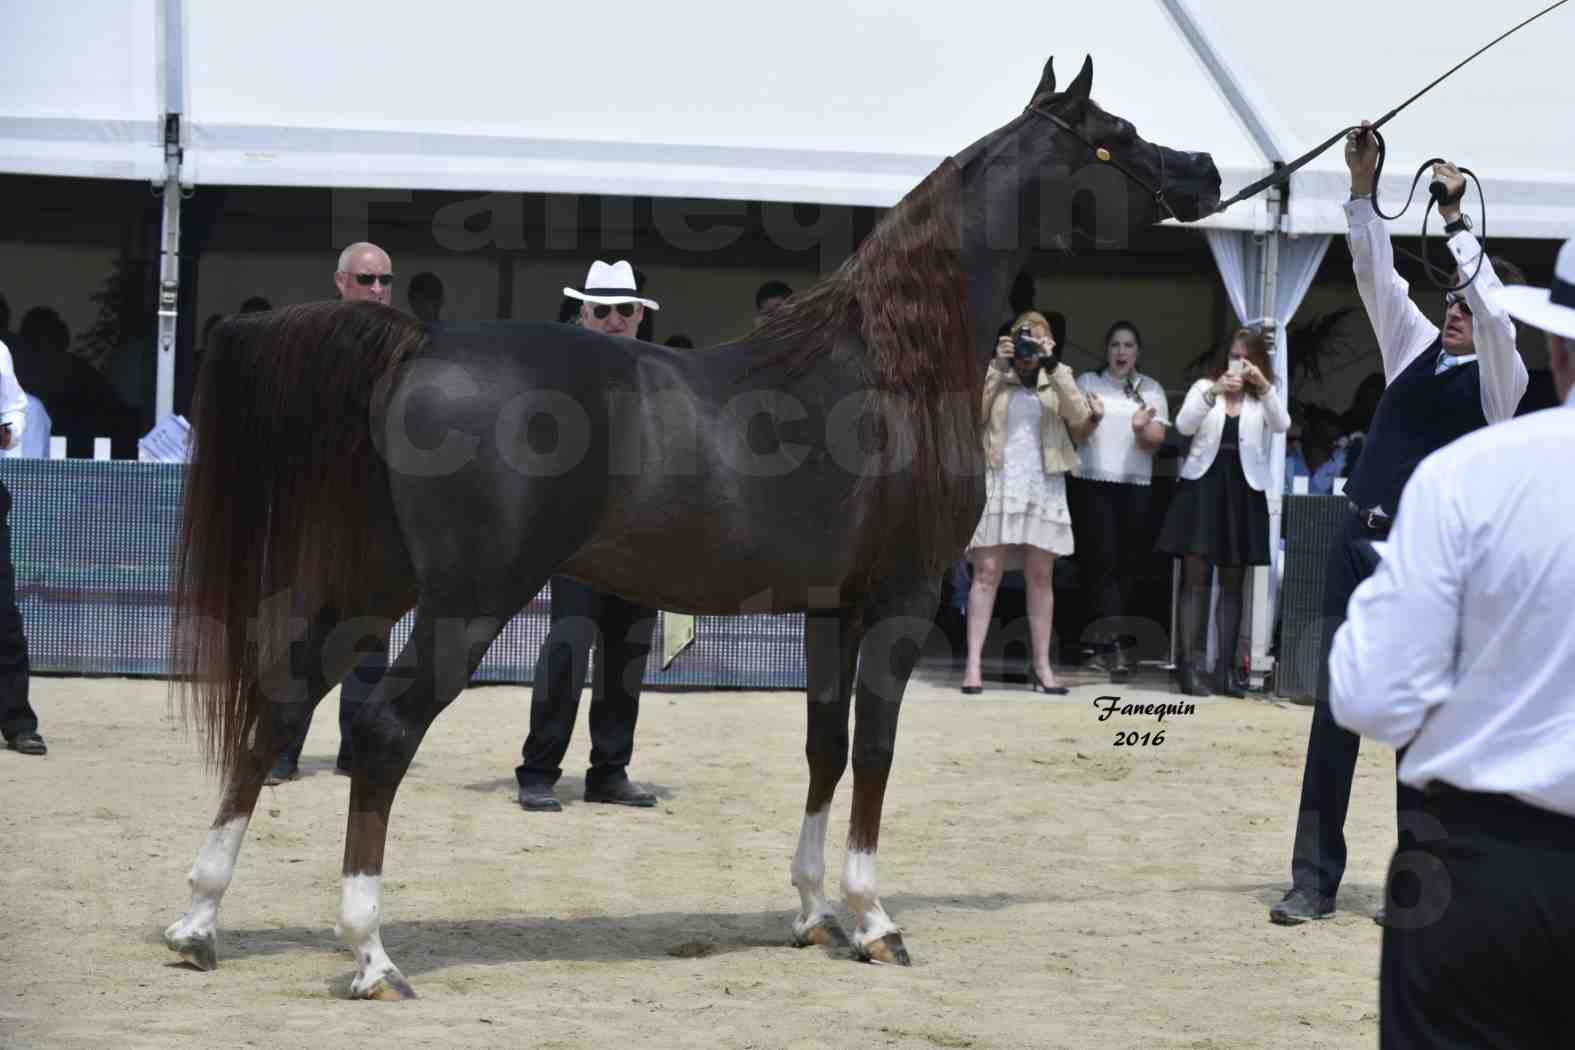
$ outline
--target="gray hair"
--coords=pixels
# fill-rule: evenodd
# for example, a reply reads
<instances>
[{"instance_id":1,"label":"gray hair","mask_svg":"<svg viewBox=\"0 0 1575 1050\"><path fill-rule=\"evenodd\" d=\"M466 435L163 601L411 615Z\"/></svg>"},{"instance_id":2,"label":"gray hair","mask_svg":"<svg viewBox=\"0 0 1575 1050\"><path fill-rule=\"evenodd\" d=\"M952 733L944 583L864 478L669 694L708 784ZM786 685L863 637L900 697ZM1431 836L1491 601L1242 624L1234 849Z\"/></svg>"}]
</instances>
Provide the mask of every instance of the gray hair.
<instances>
[{"instance_id":1,"label":"gray hair","mask_svg":"<svg viewBox=\"0 0 1575 1050\"><path fill-rule=\"evenodd\" d=\"M388 253L375 244L368 242L354 242L343 249L338 259L337 266L337 272L348 272L348 267L356 253L368 249L375 251L389 258Z\"/></svg>"}]
</instances>

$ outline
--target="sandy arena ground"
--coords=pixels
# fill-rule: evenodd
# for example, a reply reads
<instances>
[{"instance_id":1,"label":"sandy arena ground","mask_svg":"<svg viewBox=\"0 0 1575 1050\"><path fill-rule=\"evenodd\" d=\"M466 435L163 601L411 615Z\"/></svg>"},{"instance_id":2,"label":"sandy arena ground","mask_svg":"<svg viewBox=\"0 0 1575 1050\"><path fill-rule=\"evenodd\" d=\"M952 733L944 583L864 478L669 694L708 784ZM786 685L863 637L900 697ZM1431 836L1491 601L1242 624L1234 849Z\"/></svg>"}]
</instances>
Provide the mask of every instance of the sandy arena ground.
<instances>
[{"instance_id":1,"label":"sandy arena ground","mask_svg":"<svg viewBox=\"0 0 1575 1050\"><path fill-rule=\"evenodd\" d=\"M1364 749L1350 821L1351 865L1335 919L1285 930L1265 918L1284 887L1310 709L1258 700L1203 700L1193 716L1166 719L1163 746L1114 747L1117 730L1160 728L1144 719L1097 721L1092 683L1054 701L1003 685L964 701L950 678L915 681L905 705L878 860L883 897L915 957L912 969L871 966L787 945L797 895L787 880L805 786L801 693L646 693L633 772L662 796L654 811L583 804L584 712L560 790L564 812L526 815L515 804L512 770L527 721L528 691L503 686L470 690L430 732L394 808L386 876L384 942L422 998L394 1005L344 1000L353 965L333 939L348 782L334 774L336 696L318 710L299 781L265 790L220 917L220 969L202 974L178 964L157 937L186 907L185 877L215 808L216 791L158 682L35 678L32 691L51 753L43 759L0 753L0 1047L698 1047L1189 1048L1205 1050L1374 1046L1380 929L1371 922L1392 840L1392 758L1376 746ZM833 813L826 868L839 877L851 776L845 777ZM1127 688L1128 701L1171 699Z\"/></svg>"}]
</instances>

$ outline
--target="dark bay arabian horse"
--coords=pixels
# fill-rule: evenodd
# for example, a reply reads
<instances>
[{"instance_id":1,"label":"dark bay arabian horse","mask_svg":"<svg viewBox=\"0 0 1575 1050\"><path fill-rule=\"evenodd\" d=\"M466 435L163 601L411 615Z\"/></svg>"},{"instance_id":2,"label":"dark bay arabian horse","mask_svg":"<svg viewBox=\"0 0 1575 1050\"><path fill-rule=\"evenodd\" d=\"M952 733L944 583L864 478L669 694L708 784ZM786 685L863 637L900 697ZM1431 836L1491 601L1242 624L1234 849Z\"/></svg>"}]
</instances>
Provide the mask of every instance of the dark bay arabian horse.
<instances>
[{"instance_id":1,"label":"dark bay arabian horse","mask_svg":"<svg viewBox=\"0 0 1575 1050\"><path fill-rule=\"evenodd\" d=\"M1059 94L1049 63L1023 114L943 163L887 215L841 269L783 307L746 340L710 350L677 352L558 325L497 323L427 328L376 304L314 304L229 320L220 330L198 390L178 568L175 649L211 759L226 781L220 809L190 875L191 910L164 933L167 946L203 970L216 965L216 914L267 771L308 710L350 669L361 633L416 609L411 639L357 718L338 934L357 957L353 996L398 999L415 994L380 944L381 877L389 815L397 789L431 721L459 694L499 630L558 572L649 606L705 614L804 611L809 791L790 878L801 894L795 943L848 945L823 886L827 812L852 750L853 798L841 892L856 921L850 947L861 958L907 964L907 948L877 895L876 848L901 699L938 601L939 576L969 540L985 502L980 428L982 378L1010 283L1034 247L1073 229L1073 197L1092 199L1108 242L1168 216L1193 221L1218 202L1219 177L1209 157L1155 146L1091 101L1092 62Z\"/></svg>"}]
</instances>

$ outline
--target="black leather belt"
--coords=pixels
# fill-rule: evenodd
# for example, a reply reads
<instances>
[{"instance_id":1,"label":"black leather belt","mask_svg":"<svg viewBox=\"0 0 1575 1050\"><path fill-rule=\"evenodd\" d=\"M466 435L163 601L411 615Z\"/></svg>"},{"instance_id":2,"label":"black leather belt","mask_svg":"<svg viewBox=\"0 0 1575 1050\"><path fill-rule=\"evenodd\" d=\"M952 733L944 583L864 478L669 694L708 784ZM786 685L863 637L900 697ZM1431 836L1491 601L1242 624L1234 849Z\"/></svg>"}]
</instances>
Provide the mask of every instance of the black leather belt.
<instances>
[{"instance_id":1,"label":"black leather belt","mask_svg":"<svg viewBox=\"0 0 1575 1050\"><path fill-rule=\"evenodd\" d=\"M1380 507L1362 508L1353 501L1348 501L1349 508L1356 517L1359 527L1370 535L1387 536L1393 523L1393 519Z\"/></svg>"}]
</instances>

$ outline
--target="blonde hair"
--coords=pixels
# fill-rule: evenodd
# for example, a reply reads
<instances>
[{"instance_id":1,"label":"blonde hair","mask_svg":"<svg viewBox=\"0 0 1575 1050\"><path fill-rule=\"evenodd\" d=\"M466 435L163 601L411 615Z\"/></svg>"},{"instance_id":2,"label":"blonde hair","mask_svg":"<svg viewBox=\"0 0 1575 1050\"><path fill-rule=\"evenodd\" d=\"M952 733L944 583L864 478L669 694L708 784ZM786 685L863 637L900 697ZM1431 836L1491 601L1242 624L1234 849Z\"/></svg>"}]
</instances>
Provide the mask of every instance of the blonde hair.
<instances>
[{"instance_id":1,"label":"blonde hair","mask_svg":"<svg viewBox=\"0 0 1575 1050\"><path fill-rule=\"evenodd\" d=\"M1014 334L1025 324L1035 323L1043 328L1045 334L1053 337L1053 331L1046 317L1036 310L1027 310L1018 315L1011 324L1010 331Z\"/></svg>"}]
</instances>

